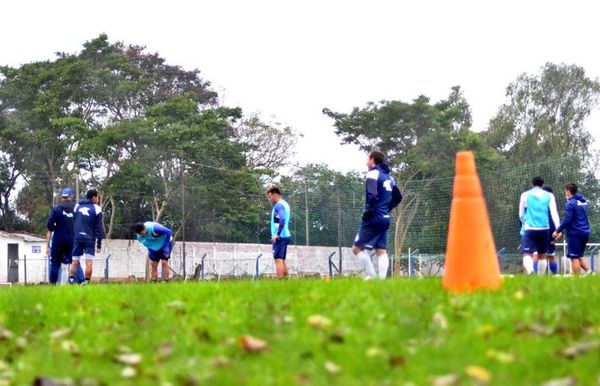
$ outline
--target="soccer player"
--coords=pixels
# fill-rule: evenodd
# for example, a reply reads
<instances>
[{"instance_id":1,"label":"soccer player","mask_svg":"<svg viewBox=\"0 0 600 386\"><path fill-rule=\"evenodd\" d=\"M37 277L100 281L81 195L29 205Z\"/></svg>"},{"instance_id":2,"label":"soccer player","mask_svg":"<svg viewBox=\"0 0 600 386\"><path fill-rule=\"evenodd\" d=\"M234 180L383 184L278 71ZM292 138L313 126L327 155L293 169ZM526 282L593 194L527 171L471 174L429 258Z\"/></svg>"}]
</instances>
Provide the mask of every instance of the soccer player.
<instances>
[{"instance_id":1,"label":"soccer player","mask_svg":"<svg viewBox=\"0 0 600 386\"><path fill-rule=\"evenodd\" d=\"M49 280L50 284L57 284L63 264L65 267L72 263L73 233L74 202L72 202L73 192L71 188L64 188L61 192L62 202L52 208L47 223L48 230L46 239L47 241L46 252L50 260L50 269ZM78 276L83 274L80 269L78 272Z\"/></svg>"},{"instance_id":2,"label":"soccer player","mask_svg":"<svg viewBox=\"0 0 600 386\"><path fill-rule=\"evenodd\" d=\"M552 218L550 211L548 212L549 222L549 230L550 240L546 251L546 255L548 260L548 266L552 274L558 274L558 266L555 253L555 248L556 240L553 235L556 229L557 225ZM553 189L549 186L544 186L542 189L548 192L554 196ZM537 268L535 271L544 276L545 272L540 272ZM537 266L537 261L533 264ZM554 201L556 202L556 198Z\"/></svg>"},{"instance_id":3,"label":"soccer player","mask_svg":"<svg viewBox=\"0 0 600 386\"><path fill-rule=\"evenodd\" d=\"M534 177L532 180L532 188L521 194L519 209L519 217L523 225L524 233L522 237L523 266L527 275L531 275L534 269L533 264L533 254L537 251L538 267L538 272L545 272L547 267L546 252L550 242L550 236L549 231L550 227L549 214L555 224L559 223L558 214L554 195L542 189L544 181L541 177Z\"/></svg>"},{"instance_id":4,"label":"soccer player","mask_svg":"<svg viewBox=\"0 0 600 386\"><path fill-rule=\"evenodd\" d=\"M173 245L173 235L172 230L156 222L140 222L133 225L133 230L138 241L148 248L148 257L150 261L151 269L151 281L157 281L158 275L158 263L161 262L162 277L163 281L169 281L169 260Z\"/></svg>"},{"instance_id":5,"label":"soccer player","mask_svg":"<svg viewBox=\"0 0 600 386\"><path fill-rule=\"evenodd\" d=\"M271 227L270 225L273 255L276 271L277 278L285 278L289 276L288 268L286 263L287 249L291 236L289 229L289 224L291 213L289 204L283 199L280 189L274 186L268 189L267 194L267 199L273 206L271 214Z\"/></svg>"},{"instance_id":6,"label":"soccer player","mask_svg":"<svg viewBox=\"0 0 600 386\"><path fill-rule=\"evenodd\" d=\"M86 192L86 199L80 201L74 208L74 222L73 231L74 235L73 260L70 272L69 281L70 285L75 283L75 275L82 259L85 260L86 265L85 270L85 279L82 285L86 285L90 283L93 269L93 259L96 252L100 253L103 233L102 228L102 208L98 205L99 199L98 193L95 189L91 189Z\"/></svg>"},{"instance_id":7,"label":"soccer player","mask_svg":"<svg viewBox=\"0 0 600 386\"><path fill-rule=\"evenodd\" d=\"M390 174L390 169L384 162L384 154L375 150L368 155L367 162L368 171L366 177L366 204L362 216L362 221L351 251L356 255L363 266L366 280L377 277L386 279L389 263L387 252L387 233L391 219L390 212L402 201L402 196ZM378 260L378 275L376 274L367 250L375 249Z\"/></svg>"},{"instance_id":8,"label":"soccer player","mask_svg":"<svg viewBox=\"0 0 600 386\"><path fill-rule=\"evenodd\" d=\"M571 261L574 275L579 275L582 267L587 270L589 268L583 257L587 242L588 242L590 231L590 225L588 219L588 202L582 194L578 192L577 184L570 183L565 186L565 195L568 201L565 210L565 214L562 221L552 236L558 238L562 236L562 231L566 230L567 240L567 256Z\"/></svg>"}]
</instances>

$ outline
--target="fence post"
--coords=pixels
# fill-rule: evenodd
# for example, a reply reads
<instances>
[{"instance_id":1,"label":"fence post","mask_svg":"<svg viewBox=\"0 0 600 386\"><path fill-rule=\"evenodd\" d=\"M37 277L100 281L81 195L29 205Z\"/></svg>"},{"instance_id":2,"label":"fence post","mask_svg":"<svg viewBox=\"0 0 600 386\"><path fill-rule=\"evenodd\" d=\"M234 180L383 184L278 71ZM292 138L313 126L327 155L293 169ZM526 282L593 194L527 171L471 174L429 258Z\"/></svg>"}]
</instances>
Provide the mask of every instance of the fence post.
<instances>
[{"instance_id":1,"label":"fence post","mask_svg":"<svg viewBox=\"0 0 600 386\"><path fill-rule=\"evenodd\" d=\"M109 281L109 259L111 256L111 254L110 254L106 256L105 261L105 266L104 270L105 282L108 283Z\"/></svg>"},{"instance_id":2,"label":"fence post","mask_svg":"<svg viewBox=\"0 0 600 386\"><path fill-rule=\"evenodd\" d=\"M254 279L257 280L259 280L260 273L259 266L259 261L260 257L264 254L260 253L256 258L255 269L255 275Z\"/></svg>"},{"instance_id":3,"label":"fence post","mask_svg":"<svg viewBox=\"0 0 600 386\"><path fill-rule=\"evenodd\" d=\"M27 284L27 256L25 253L24 258L24 282L26 286Z\"/></svg>"}]
</instances>

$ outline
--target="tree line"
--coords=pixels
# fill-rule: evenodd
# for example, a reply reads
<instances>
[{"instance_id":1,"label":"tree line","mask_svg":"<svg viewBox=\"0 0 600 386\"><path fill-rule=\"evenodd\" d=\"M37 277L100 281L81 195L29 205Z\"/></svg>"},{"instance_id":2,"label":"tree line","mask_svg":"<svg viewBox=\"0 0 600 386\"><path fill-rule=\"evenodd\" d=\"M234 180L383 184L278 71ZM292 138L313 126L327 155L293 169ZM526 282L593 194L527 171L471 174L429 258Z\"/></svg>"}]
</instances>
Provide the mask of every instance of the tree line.
<instances>
[{"instance_id":1,"label":"tree line","mask_svg":"<svg viewBox=\"0 0 600 386\"><path fill-rule=\"evenodd\" d=\"M58 53L53 60L33 62L16 67L0 66L0 227L5 230L21 230L41 233L50 208L61 186L98 187L101 191L106 235L113 238L131 238L129 225L143 219L156 219L175 229L179 238L202 241L268 242L267 226L269 209L263 194L265 187L277 180L295 209L292 227L297 244L342 246L351 244L364 202L363 177L359 172L339 173L323 165L289 166L298 134L290 127L262 120L257 114L245 114L240 107L221 105L217 93L199 71L168 64L158 53L149 53L141 46L110 42L105 34L85 43L79 53ZM439 183L453 176L454 153L459 150L474 150L480 173L487 175L560 160L548 170L549 183L558 183L568 176L581 184L591 199L600 198L594 156L590 150L593 139L584 122L599 102L600 82L587 76L580 66L548 63L536 74L523 74L507 86L506 99L483 132L473 131L470 107L459 85L451 89L447 98L434 102L422 95L411 101L385 100L354 108L349 112L336 112L324 107L323 113L330 118L341 143L356 144L366 152L376 147L385 153L406 198L395 213L394 243L397 254L408 244L437 249L444 244L447 219L439 211L451 199L451 183ZM486 192L491 210L507 213L516 205L515 192L526 187L531 175L515 175L507 187ZM517 215L492 225L499 229L518 227Z\"/></svg>"}]
</instances>

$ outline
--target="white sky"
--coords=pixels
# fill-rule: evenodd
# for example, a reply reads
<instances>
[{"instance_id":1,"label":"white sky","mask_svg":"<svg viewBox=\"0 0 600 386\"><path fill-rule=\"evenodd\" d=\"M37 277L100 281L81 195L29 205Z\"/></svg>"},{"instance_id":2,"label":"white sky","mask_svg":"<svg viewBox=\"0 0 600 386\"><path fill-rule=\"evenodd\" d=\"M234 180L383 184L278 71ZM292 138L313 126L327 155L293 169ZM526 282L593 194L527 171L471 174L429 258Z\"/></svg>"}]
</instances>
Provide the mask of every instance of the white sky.
<instances>
[{"instance_id":1,"label":"white sky","mask_svg":"<svg viewBox=\"0 0 600 386\"><path fill-rule=\"evenodd\" d=\"M0 12L0 63L15 66L37 60L52 59L57 51L78 52L84 42L104 33L112 40L147 46L149 51L158 52L170 63L189 69L198 68L221 96L221 101L230 106L241 106L246 113L260 112L263 118L290 125L303 134L295 161L299 163L324 162L337 170L364 169L365 155L348 145L340 146L331 121L322 114L323 107L345 112L371 101L399 99L409 101L423 93L436 101L447 96L452 86L461 85L472 108L475 130L482 130L504 100L505 87L522 72L537 73L545 62L576 64L584 67L591 78L600 77L600 54L598 50L600 3L595 1L423 1L336 1L331 0L277 1L226 0L212 1L108 1L65 0L43 1L20 0L3 3ZM596 137L600 137L600 112L596 110L586 124Z\"/></svg>"}]
</instances>

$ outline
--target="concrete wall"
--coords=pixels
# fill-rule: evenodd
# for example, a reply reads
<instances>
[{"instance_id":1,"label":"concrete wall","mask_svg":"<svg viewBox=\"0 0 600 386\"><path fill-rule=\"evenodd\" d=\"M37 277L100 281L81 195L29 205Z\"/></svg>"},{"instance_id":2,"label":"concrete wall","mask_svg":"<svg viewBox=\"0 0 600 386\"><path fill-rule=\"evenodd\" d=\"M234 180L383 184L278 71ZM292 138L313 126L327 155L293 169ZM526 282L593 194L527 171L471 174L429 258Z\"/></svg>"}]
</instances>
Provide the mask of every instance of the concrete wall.
<instances>
[{"instance_id":1,"label":"concrete wall","mask_svg":"<svg viewBox=\"0 0 600 386\"><path fill-rule=\"evenodd\" d=\"M204 256L205 277L210 278L224 276L253 276L256 268L256 259L258 255L262 254L259 260L259 270L261 274L268 275L275 274L270 244L237 244L194 242L186 242L186 276L192 276L196 267ZM146 274L147 249L138 242L133 240L105 240L100 258L110 255L109 264L109 270L110 278L117 279L132 278L144 278ZM338 247L317 247L295 246L288 246L287 262L291 275L312 275L327 274L329 269L328 257L331 253L336 252L333 258L334 264L339 265ZM344 274L357 273L360 269L359 262L351 253L349 248L342 248L343 259L342 264ZM179 275L183 274L182 242L177 242L172 253L171 266ZM101 260L94 262L94 276L98 277L103 275L105 263Z\"/></svg>"}]
</instances>

